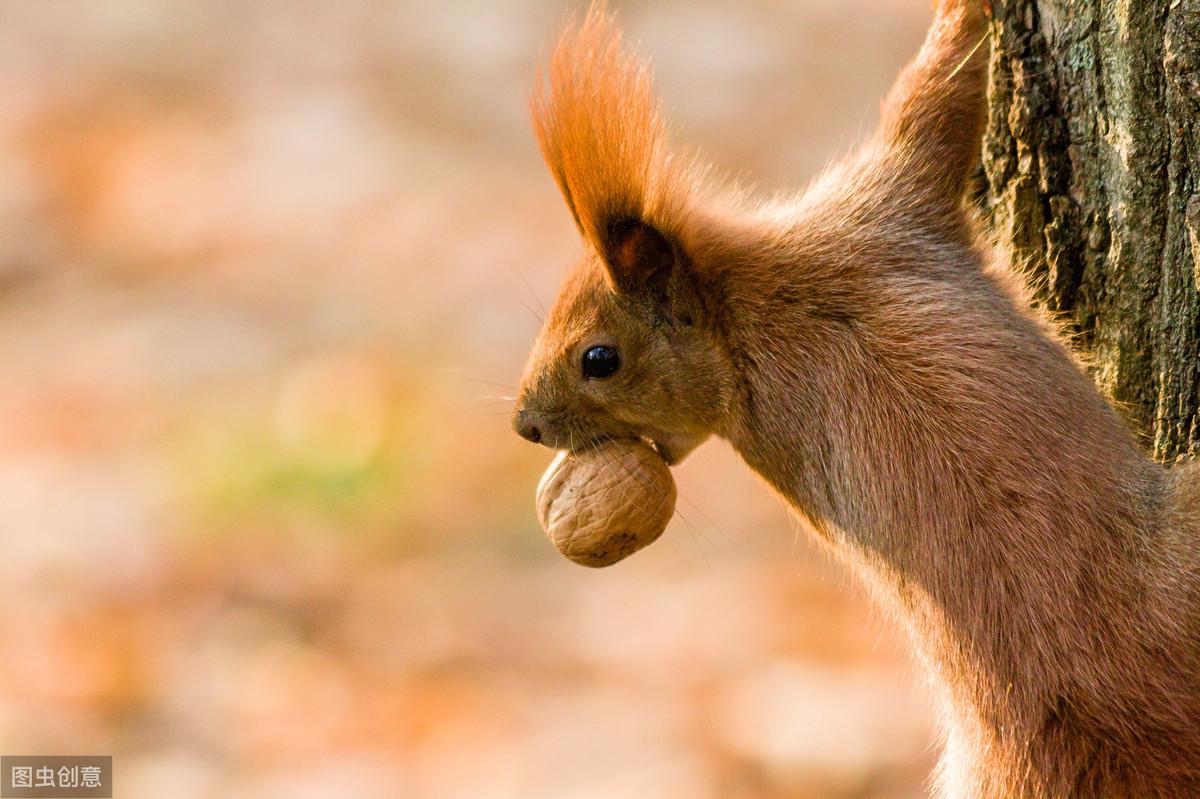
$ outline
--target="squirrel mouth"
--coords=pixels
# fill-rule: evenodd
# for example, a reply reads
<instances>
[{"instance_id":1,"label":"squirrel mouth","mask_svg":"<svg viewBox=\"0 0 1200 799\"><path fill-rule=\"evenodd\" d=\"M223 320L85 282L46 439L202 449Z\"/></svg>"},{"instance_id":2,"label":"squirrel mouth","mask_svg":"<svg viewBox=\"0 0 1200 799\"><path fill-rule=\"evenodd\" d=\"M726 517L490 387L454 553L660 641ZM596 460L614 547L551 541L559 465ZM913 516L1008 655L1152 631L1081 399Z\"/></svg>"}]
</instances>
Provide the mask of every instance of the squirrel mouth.
<instances>
[{"instance_id":1,"label":"squirrel mouth","mask_svg":"<svg viewBox=\"0 0 1200 799\"><path fill-rule=\"evenodd\" d=\"M668 446L659 440L652 438L643 438L642 440L652 448L662 459L668 466L674 465L676 459Z\"/></svg>"},{"instance_id":2,"label":"squirrel mouth","mask_svg":"<svg viewBox=\"0 0 1200 799\"><path fill-rule=\"evenodd\" d=\"M674 466L680 459L680 454L685 455L691 450L685 446L681 454L680 448L665 440L670 437L665 434L654 435L649 433L629 435L600 435L588 439L581 444L569 449L573 452L584 451L600 446L607 442L618 441L639 441L653 449L668 466Z\"/></svg>"}]
</instances>

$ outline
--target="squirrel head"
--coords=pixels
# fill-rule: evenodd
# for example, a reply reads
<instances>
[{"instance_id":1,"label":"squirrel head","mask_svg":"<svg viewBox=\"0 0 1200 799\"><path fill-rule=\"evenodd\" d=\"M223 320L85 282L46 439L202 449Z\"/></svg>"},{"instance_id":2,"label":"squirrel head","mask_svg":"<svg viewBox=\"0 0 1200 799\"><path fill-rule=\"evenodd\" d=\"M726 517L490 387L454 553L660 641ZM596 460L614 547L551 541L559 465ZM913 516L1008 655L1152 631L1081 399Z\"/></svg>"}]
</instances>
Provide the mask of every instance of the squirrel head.
<instances>
[{"instance_id":1,"label":"squirrel head","mask_svg":"<svg viewBox=\"0 0 1200 799\"><path fill-rule=\"evenodd\" d=\"M533 121L541 149L585 241L585 254L567 278L537 338L523 376L513 426L521 436L554 448L578 450L610 438L641 438L652 442L669 463L680 458L720 427L731 392L733 370L721 344L700 269L687 245L697 170L669 152L647 65L622 51L618 34L602 4L595 4L580 26L568 30L556 47L532 100Z\"/></svg>"}]
</instances>

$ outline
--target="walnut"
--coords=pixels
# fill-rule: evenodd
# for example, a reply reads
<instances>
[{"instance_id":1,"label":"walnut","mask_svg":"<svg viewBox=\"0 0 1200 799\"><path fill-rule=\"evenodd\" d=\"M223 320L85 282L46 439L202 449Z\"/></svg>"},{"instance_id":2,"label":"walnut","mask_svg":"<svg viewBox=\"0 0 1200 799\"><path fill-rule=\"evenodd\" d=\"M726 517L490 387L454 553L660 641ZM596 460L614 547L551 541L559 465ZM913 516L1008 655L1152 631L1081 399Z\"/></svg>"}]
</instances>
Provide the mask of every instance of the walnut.
<instances>
[{"instance_id":1,"label":"walnut","mask_svg":"<svg viewBox=\"0 0 1200 799\"><path fill-rule=\"evenodd\" d=\"M559 454L544 473L537 490L536 503L539 522L560 553L579 564L594 567L611 565L653 542L661 535L673 514L676 500L676 487L668 466L654 450L640 441L611 441L585 452Z\"/></svg>"}]
</instances>

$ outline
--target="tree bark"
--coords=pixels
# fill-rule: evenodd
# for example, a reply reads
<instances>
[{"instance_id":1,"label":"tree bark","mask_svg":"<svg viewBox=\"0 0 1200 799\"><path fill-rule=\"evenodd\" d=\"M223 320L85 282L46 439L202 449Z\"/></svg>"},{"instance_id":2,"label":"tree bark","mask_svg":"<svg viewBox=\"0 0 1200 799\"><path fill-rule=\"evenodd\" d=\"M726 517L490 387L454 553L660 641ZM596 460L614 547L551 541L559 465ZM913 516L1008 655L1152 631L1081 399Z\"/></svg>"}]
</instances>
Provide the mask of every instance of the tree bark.
<instances>
[{"instance_id":1,"label":"tree bark","mask_svg":"<svg viewBox=\"0 0 1200 799\"><path fill-rule=\"evenodd\" d=\"M1200 0L995 0L992 30L988 126L984 146L986 208L996 236L1011 248L1014 262L1030 272L1038 301L1067 321L1097 380L1127 416L1156 458L1165 461L1200 453Z\"/></svg>"}]
</instances>

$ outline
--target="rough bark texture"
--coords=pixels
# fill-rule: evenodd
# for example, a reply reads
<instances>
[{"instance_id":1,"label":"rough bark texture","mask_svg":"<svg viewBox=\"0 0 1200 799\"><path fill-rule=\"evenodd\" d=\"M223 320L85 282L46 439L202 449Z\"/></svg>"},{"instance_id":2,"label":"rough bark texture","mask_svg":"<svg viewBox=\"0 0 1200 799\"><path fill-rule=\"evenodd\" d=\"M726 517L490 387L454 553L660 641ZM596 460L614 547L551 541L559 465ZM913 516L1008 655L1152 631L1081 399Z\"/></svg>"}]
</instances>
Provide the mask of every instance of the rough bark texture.
<instances>
[{"instance_id":1,"label":"rough bark texture","mask_svg":"<svg viewBox=\"0 0 1200 799\"><path fill-rule=\"evenodd\" d=\"M1200 79L1200 0L1000 0L994 3L988 125L984 153L988 211L998 236L1032 275L1038 299L1071 324L1100 384L1125 412L1159 460L1200 453Z\"/></svg>"}]
</instances>

